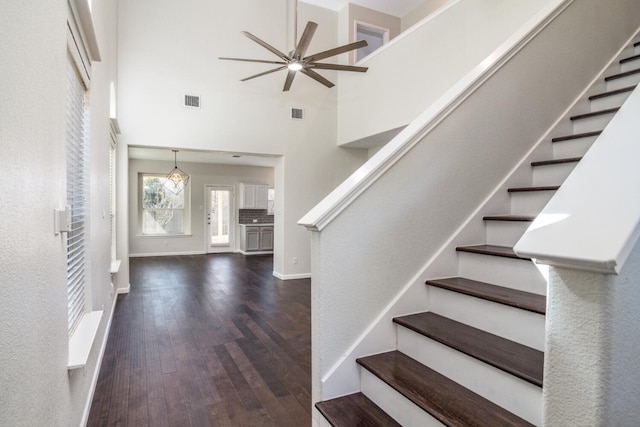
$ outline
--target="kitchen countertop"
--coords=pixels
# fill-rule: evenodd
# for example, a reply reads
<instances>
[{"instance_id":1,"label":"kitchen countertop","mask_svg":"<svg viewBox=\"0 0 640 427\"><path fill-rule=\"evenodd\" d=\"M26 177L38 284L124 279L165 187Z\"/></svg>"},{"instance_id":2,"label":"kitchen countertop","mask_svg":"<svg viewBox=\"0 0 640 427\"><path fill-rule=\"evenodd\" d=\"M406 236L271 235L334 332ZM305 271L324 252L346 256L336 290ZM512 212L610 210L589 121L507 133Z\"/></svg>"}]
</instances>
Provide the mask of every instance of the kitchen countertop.
<instances>
[{"instance_id":1,"label":"kitchen countertop","mask_svg":"<svg viewBox=\"0 0 640 427\"><path fill-rule=\"evenodd\" d=\"M240 226L261 226L272 227L275 225L272 223L241 223Z\"/></svg>"}]
</instances>

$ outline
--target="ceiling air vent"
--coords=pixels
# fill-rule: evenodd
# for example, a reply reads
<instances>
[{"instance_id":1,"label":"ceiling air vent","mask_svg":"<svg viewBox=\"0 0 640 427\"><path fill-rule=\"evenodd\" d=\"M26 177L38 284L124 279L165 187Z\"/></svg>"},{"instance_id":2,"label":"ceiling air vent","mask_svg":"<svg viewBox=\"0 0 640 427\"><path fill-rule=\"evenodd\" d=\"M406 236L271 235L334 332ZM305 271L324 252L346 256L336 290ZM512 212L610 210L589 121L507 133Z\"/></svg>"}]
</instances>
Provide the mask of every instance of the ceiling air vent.
<instances>
[{"instance_id":1,"label":"ceiling air vent","mask_svg":"<svg viewBox=\"0 0 640 427\"><path fill-rule=\"evenodd\" d=\"M304 110L300 108L291 107L291 119L295 119L302 120L304 117Z\"/></svg>"},{"instance_id":2,"label":"ceiling air vent","mask_svg":"<svg viewBox=\"0 0 640 427\"><path fill-rule=\"evenodd\" d=\"M200 96L196 95L192 95L186 94L184 96L184 106L190 108L200 108Z\"/></svg>"}]
</instances>

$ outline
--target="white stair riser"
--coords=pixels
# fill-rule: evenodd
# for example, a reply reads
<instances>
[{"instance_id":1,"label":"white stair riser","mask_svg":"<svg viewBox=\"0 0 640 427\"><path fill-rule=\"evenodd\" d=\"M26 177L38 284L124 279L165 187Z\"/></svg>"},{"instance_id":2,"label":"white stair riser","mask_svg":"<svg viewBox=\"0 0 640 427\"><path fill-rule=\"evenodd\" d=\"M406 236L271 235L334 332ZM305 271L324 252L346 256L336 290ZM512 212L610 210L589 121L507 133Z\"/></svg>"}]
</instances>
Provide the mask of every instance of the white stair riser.
<instances>
[{"instance_id":1,"label":"white stair riser","mask_svg":"<svg viewBox=\"0 0 640 427\"><path fill-rule=\"evenodd\" d=\"M429 303L430 311L471 326L544 352L545 338L545 315L478 298L435 287L429 287Z\"/></svg>"},{"instance_id":2,"label":"white stair riser","mask_svg":"<svg viewBox=\"0 0 640 427\"><path fill-rule=\"evenodd\" d=\"M606 90L608 91L615 90L635 85L640 83L640 73L639 73L621 78L614 79L606 82Z\"/></svg>"},{"instance_id":3,"label":"white stair riser","mask_svg":"<svg viewBox=\"0 0 640 427\"><path fill-rule=\"evenodd\" d=\"M324 416L319 416L321 417L318 417L320 421L319 422L319 427L333 427L326 419Z\"/></svg>"},{"instance_id":4,"label":"white stair riser","mask_svg":"<svg viewBox=\"0 0 640 427\"><path fill-rule=\"evenodd\" d=\"M573 130L574 134L582 133L586 132L602 130L606 127L615 114L612 113L610 114L605 114L587 118L575 120L573 120Z\"/></svg>"},{"instance_id":5,"label":"white stair riser","mask_svg":"<svg viewBox=\"0 0 640 427\"><path fill-rule=\"evenodd\" d=\"M443 424L413 403L383 381L364 368L360 367L361 377L361 391L371 400L376 403L379 407L403 426L408 427L441 427Z\"/></svg>"},{"instance_id":6,"label":"white stair riser","mask_svg":"<svg viewBox=\"0 0 640 427\"><path fill-rule=\"evenodd\" d=\"M589 149L597 137L588 137L586 138L581 138L573 140L562 141L553 143L553 158L556 159L574 157L582 157Z\"/></svg>"},{"instance_id":7,"label":"white stair riser","mask_svg":"<svg viewBox=\"0 0 640 427\"><path fill-rule=\"evenodd\" d=\"M510 194L511 214L516 215L537 215L547 204L555 192L556 191L525 191L523 192L511 192Z\"/></svg>"},{"instance_id":8,"label":"white stair riser","mask_svg":"<svg viewBox=\"0 0 640 427\"><path fill-rule=\"evenodd\" d=\"M626 62L621 64L621 72L625 72L633 70L640 68L640 59L634 59L634 60Z\"/></svg>"},{"instance_id":9,"label":"white stair riser","mask_svg":"<svg viewBox=\"0 0 640 427\"><path fill-rule=\"evenodd\" d=\"M409 356L509 411L535 425L542 425L542 389L536 386L440 343L418 334L405 328L398 327L398 349Z\"/></svg>"},{"instance_id":10,"label":"white stair riser","mask_svg":"<svg viewBox=\"0 0 640 427\"><path fill-rule=\"evenodd\" d=\"M485 226L486 242L488 245L509 246L513 246L522 236L532 222L516 221L485 221Z\"/></svg>"},{"instance_id":11,"label":"white stair riser","mask_svg":"<svg viewBox=\"0 0 640 427\"><path fill-rule=\"evenodd\" d=\"M624 93L609 96L602 98L595 99L590 102L590 111L594 112L603 110L622 106L626 100L629 96L631 92L622 92Z\"/></svg>"},{"instance_id":12,"label":"white stair riser","mask_svg":"<svg viewBox=\"0 0 640 427\"><path fill-rule=\"evenodd\" d=\"M548 276L548 267L542 265L538 266L531 261L463 252L458 252L458 276L470 279L512 288L542 295L546 295L547 282Z\"/></svg>"},{"instance_id":13,"label":"white stair riser","mask_svg":"<svg viewBox=\"0 0 640 427\"><path fill-rule=\"evenodd\" d=\"M569 175L577 164L577 162L572 162L568 163L564 163L548 165L538 166L533 167L533 186L550 186L561 185Z\"/></svg>"}]
</instances>

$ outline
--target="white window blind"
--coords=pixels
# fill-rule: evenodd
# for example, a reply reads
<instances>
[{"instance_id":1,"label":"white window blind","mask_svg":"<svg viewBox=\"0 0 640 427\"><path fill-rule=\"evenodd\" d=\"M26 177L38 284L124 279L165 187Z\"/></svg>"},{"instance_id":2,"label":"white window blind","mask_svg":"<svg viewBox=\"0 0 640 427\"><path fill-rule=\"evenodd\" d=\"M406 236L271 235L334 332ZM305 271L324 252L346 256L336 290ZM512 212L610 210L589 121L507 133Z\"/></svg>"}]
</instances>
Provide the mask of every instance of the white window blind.
<instances>
[{"instance_id":1,"label":"white window blind","mask_svg":"<svg viewBox=\"0 0 640 427\"><path fill-rule=\"evenodd\" d=\"M110 200L110 217L111 239L111 260L116 260L116 191L115 187L116 183L116 145L115 136L111 134L112 142L110 147L109 166L110 175L109 176Z\"/></svg>"},{"instance_id":2,"label":"white window blind","mask_svg":"<svg viewBox=\"0 0 640 427\"><path fill-rule=\"evenodd\" d=\"M85 263L86 259L85 234L85 224L88 175L87 164L88 139L86 134L88 117L87 109L85 104L86 92L83 82L79 74L74 60L69 55L67 69L67 114L66 125L67 151L66 155L67 165L67 204L71 210L71 226L67 236L67 274L68 296L68 316L69 336L74 330L85 312Z\"/></svg>"}]
</instances>

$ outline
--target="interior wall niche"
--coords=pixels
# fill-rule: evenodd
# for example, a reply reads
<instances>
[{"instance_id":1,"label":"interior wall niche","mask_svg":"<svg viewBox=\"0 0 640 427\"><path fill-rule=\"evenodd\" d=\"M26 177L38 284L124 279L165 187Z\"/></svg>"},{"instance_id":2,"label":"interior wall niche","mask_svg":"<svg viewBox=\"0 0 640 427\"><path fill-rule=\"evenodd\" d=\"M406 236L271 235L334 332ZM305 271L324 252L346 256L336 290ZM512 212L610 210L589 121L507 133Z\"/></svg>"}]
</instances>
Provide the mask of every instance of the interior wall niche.
<instances>
[{"instance_id":1,"label":"interior wall niche","mask_svg":"<svg viewBox=\"0 0 640 427\"><path fill-rule=\"evenodd\" d=\"M356 61L360 61L373 52L387 43L389 40L390 29L354 20L356 40L363 40L367 41L368 45L357 50L356 55Z\"/></svg>"},{"instance_id":2,"label":"interior wall niche","mask_svg":"<svg viewBox=\"0 0 640 427\"><path fill-rule=\"evenodd\" d=\"M349 52L349 60L352 65L361 60L391 40L399 34L401 30L401 19L397 17L351 3L349 3L347 15L346 19L348 23L345 28L348 32L349 42L354 42L358 40L366 40L370 45L355 52Z\"/></svg>"}]
</instances>

